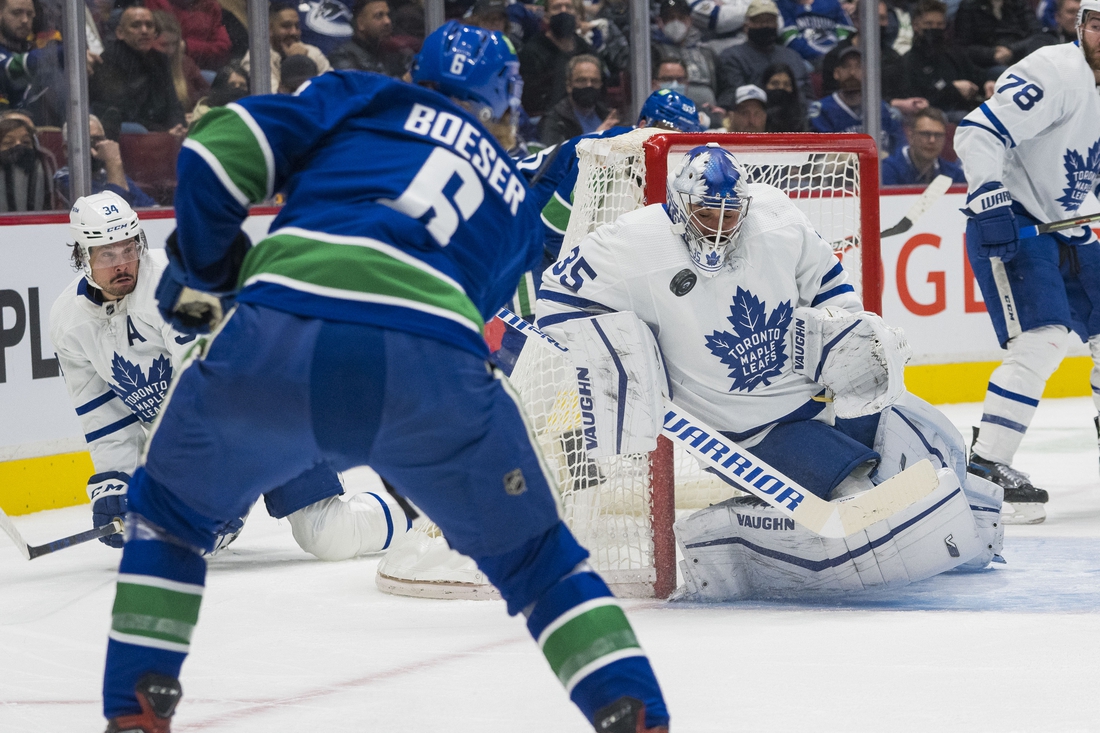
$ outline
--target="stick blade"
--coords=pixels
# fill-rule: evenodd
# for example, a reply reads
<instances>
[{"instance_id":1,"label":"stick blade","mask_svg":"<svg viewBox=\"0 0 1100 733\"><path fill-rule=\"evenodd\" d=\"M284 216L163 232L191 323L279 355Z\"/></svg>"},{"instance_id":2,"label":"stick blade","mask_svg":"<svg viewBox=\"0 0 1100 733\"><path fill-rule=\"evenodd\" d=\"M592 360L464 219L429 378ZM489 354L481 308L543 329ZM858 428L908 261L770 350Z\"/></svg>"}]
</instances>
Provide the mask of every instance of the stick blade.
<instances>
[{"instance_id":1,"label":"stick blade","mask_svg":"<svg viewBox=\"0 0 1100 733\"><path fill-rule=\"evenodd\" d=\"M889 517L925 497L938 487L939 481L935 470L929 460L925 459L870 490L847 501L842 501L837 504L845 536L858 532L873 524Z\"/></svg>"},{"instance_id":2,"label":"stick blade","mask_svg":"<svg viewBox=\"0 0 1100 733\"><path fill-rule=\"evenodd\" d=\"M31 558L29 547L8 516L0 508L0 530L3 530L9 537L26 560L30 560Z\"/></svg>"}]
</instances>

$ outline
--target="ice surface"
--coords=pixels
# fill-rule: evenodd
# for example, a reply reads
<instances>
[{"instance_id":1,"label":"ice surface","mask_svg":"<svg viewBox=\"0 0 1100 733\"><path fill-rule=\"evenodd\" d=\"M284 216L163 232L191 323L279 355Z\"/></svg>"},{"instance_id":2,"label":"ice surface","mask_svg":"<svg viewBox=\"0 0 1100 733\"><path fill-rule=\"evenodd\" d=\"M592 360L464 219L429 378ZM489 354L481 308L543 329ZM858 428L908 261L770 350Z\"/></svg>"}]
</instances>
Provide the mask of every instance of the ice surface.
<instances>
[{"instance_id":1,"label":"ice surface","mask_svg":"<svg viewBox=\"0 0 1100 733\"><path fill-rule=\"evenodd\" d=\"M663 685L672 712L674 731L793 731L799 733L880 731L1100 731L1100 484L1091 399L1043 401L1016 463L1052 495L1046 524L1008 528L1004 554L1009 563L977 575L946 575L891 593L820 604L751 603L704 606L641 601L625 604ZM201 618L183 674L184 698L172 728L178 732L375 731L566 732L591 730L567 700L519 619L507 617L500 602L422 600L387 596L374 588L375 559L328 564L312 559L294 544L288 523L271 520L262 510L253 514L239 540L211 563ZM0 534L0 732L101 731L99 692L118 552L95 542L26 562ZM89 523L86 506L15 518L23 535L34 545L80 531ZM965 434L982 413L980 404L948 406L946 411Z\"/></svg>"}]
</instances>

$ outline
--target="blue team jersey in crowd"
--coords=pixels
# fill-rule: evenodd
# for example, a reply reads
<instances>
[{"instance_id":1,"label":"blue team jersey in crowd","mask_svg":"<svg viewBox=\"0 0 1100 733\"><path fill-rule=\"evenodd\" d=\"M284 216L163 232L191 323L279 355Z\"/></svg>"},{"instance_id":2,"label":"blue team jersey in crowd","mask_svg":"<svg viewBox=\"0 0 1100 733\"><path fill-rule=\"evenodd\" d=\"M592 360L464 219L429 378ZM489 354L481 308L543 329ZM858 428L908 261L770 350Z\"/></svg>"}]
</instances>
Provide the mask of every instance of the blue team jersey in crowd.
<instances>
[{"instance_id":1,"label":"blue team jersey in crowd","mask_svg":"<svg viewBox=\"0 0 1100 733\"><path fill-rule=\"evenodd\" d=\"M807 61L814 62L835 47L839 41L850 37L855 31L852 21L837 0L815 0L808 6L794 0L777 0L780 16L779 41L797 52Z\"/></svg>"},{"instance_id":2,"label":"blue team jersey in crowd","mask_svg":"<svg viewBox=\"0 0 1100 733\"><path fill-rule=\"evenodd\" d=\"M853 110L840 99L838 92L810 104L808 115L813 131L835 133L864 133L861 109ZM880 150L892 153L904 139L900 115L895 109L883 102L881 120L882 138L878 143Z\"/></svg>"},{"instance_id":3,"label":"blue team jersey in crowd","mask_svg":"<svg viewBox=\"0 0 1100 733\"><path fill-rule=\"evenodd\" d=\"M909 146L905 145L899 148L891 155L882 162L881 185L926 185L939 175L948 175L954 183L966 183L963 169L958 163L939 158L935 161L930 172L926 176L922 176L912 162L909 156Z\"/></svg>"},{"instance_id":4,"label":"blue team jersey in crowd","mask_svg":"<svg viewBox=\"0 0 1100 733\"><path fill-rule=\"evenodd\" d=\"M371 73L344 70L319 76L297 94L250 97L204 115L181 151L178 167L182 184L176 196L179 243L188 286L205 291L240 289L237 299L315 318L380 326L431 337L484 356L488 352L481 333L485 321L510 298L521 275L539 262L542 239L539 212L522 178L502 147L464 110L436 92ZM229 249L250 204L268 200L277 191L285 191L287 200L266 238L251 248L237 274Z\"/></svg>"}]
</instances>

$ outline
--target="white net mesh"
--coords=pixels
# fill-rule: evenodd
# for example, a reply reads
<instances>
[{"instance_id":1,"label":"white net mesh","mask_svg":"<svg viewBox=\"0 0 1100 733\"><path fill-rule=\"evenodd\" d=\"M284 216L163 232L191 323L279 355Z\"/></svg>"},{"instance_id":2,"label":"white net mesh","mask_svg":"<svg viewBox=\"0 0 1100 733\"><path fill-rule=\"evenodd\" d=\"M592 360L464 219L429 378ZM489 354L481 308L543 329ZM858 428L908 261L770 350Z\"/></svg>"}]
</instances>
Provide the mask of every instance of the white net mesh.
<instances>
[{"instance_id":1,"label":"white net mesh","mask_svg":"<svg viewBox=\"0 0 1100 733\"><path fill-rule=\"evenodd\" d=\"M592 459L585 454L579 431L581 420L574 370L565 355L537 338L529 338L510 377L531 422L544 457L558 483L563 519L592 555L591 562L619 596L651 596L656 579L650 457L644 454ZM859 160L857 154L831 151L791 152L754 152L732 147L753 182L766 182L785 190L842 258L858 292L860 283L860 229ZM579 167L573 209L563 245L564 252L586 234L645 204L646 159L641 143L659 131L644 128L615 138L583 141L578 147ZM441 561L439 530L429 522L415 528L379 565L379 587L391 592L440 597L485 597L484 581L471 563L454 553ZM700 509L730 497L738 492L700 468L695 460L677 448L674 461L676 510ZM670 170L690 146L673 144L668 149Z\"/></svg>"}]
</instances>

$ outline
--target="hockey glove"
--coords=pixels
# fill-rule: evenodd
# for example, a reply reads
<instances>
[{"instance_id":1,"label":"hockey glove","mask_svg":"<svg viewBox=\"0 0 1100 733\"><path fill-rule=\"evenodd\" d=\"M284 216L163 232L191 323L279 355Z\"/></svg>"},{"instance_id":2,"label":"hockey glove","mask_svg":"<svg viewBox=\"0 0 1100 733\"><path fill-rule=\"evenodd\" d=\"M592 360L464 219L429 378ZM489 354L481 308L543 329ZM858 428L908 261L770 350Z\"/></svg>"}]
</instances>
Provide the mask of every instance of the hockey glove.
<instances>
[{"instance_id":1,"label":"hockey glove","mask_svg":"<svg viewBox=\"0 0 1100 733\"><path fill-rule=\"evenodd\" d=\"M125 473L112 471L93 475L88 481L87 492L92 502L93 526L97 528L110 524L114 519L124 520L128 507L127 493L130 476ZM100 538L100 542L119 549L123 546L123 533L117 533Z\"/></svg>"},{"instance_id":2,"label":"hockey glove","mask_svg":"<svg viewBox=\"0 0 1100 733\"><path fill-rule=\"evenodd\" d=\"M169 263L159 283L155 294L159 309L165 320L182 333L196 334L209 332L219 324L232 305L236 292L208 292L194 289L185 284L186 274L177 244L177 234L174 230L167 240ZM229 255L233 261L231 265L234 272L238 271L244 255L251 246L248 237L240 231L230 248Z\"/></svg>"},{"instance_id":3,"label":"hockey glove","mask_svg":"<svg viewBox=\"0 0 1100 733\"><path fill-rule=\"evenodd\" d=\"M1011 195L998 181L985 184L969 195L967 201L967 207L961 210L969 217L975 219L981 236L979 251L982 257L989 258L997 257L1006 262L1011 260L1016 254L1019 244L1019 233L1015 215L1011 208L1012 202Z\"/></svg>"}]
</instances>

